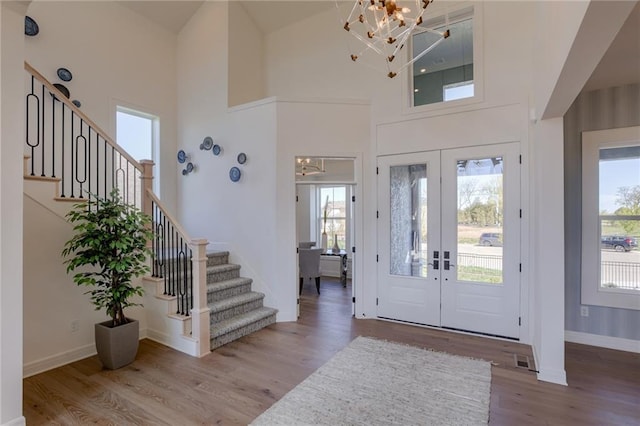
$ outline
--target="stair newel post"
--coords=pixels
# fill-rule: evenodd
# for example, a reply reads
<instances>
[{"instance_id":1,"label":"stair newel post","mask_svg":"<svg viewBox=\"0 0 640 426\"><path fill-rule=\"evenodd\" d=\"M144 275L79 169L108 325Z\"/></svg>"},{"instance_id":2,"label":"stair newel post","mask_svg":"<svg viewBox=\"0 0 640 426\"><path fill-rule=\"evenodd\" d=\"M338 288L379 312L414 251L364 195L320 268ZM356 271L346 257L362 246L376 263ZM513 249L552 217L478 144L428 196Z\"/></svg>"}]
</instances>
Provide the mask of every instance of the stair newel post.
<instances>
[{"instance_id":1,"label":"stair newel post","mask_svg":"<svg viewBox=\"0 0 640 426\"><path fill-rule=\"evenodd\" d=\"M193 285L193 307L191 311L192 331L192 337L197 340L197 356L202 357L210 352L210 311L207 301L207 263L206 246L210 243L205 239L195 239L190 241L190 245L193 251L192 263Z\"/></svg>"},{"instance_id":2,"label":"stair newel post","mask_svg":"<svg viewBox=\"0 0 640 426\"><path fill-rule=\"evenodd\" d=\"M141 193L142 191L141 202L142 204L141 209L146 215L152 216L152 200L148 192L152 190L153 174L153 167L155 163L151 160L141 160L140 164L142 167L142 173L140 177L141 181Z\"/></svg>"}]
</instances>

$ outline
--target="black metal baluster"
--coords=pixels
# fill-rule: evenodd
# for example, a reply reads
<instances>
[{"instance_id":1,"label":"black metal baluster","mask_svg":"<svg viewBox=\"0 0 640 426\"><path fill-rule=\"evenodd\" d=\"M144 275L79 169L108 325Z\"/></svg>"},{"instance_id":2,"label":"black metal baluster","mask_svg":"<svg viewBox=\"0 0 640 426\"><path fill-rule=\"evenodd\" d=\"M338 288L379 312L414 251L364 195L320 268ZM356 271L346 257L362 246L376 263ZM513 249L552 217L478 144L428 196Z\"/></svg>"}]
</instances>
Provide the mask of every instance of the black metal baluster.
<instances>
[{"instance_id":1,"label":"black metal baluster","mask_svg":"<svg viewBox=\"0 0 640 426\"><path fill-rule=\"evenodd\" d=\"M87 176L86 177L87 171L87 140L83 134L83 121L81 118L80 127L80 134L76 137L75 142L76 159L75 166L75 178L79 185L79 198L83 198L82 192L83 188L83 184L86 182ZM83 177L84 178L80 179L80 172L79 168L81 160L82 160L84 166ZM84 158L82 159L80 157L80 142L84 143L83 144L83 150Z\"/></svg>"},{"instance_id":2,"label":"black metal baluster","mask_svg":"<svg viewBox=\"0 0 640 426\"><path fill-rule=\"evenodd\" d=\"M41 130L42 128L42 133L41 156L42 154L41 163L41 177L45 177L45 138L45 125L46 121L45 108L45 87L46 86L42 85L42 100L41 104L42 108L42 123Z\"/></svg>"},{"instance_id":3,"label":"black metal baluster","mask_svg":"<svg viewBox=\"0 0 640 426\"><path fill-rule=\"evenodd\" d=\"M91 168L91 130L92 130L91 126L88 126L88 135L87 156L87 160L85 163L85 172L87 172L87 168ZM90 170L89 169L87 176L86 175L87 182L87 186L88 198L92 198L90 197L91 189L91 183L92 179L91 178L92 174Z\"/></svg>"},{"instance_id":4,"label":"black metal baluster","mask_svg":"<svg viewBox=\"0 0 640 426\"><path fill-rule=\"evenodd\" d=\"M71 173L70 179L71 193L70 198L75 198L74 191L75 184L74 183L74 170L75 166L74 153L74 145L73 141L75 140L75 129L74 122L75 114L72 109L71 114L71 137L70 141L71 141L70 145L71 161L70 173Z\"/></svg>"},{"instance_id":5,"label":"black metal baluster","mask_svg":"<svg viewBox=\"0 0 640 426\"><path fill-rule=\"evenodd\" d=\"M193 272L193 254L191 249L188 250L189 256L188 260L189 264L190 271L189 282L189 287L190 293L189 308L192 309L194 305L193 300L193 279L194 281Z\"/></svg>"},{"instance_id":6,"label":"black metal baluster","mask_svg":"<svg viewBox=\"0 0 640 426\"><path fill-rule=\"evenodd\" d=\"M56 105L56 98L52 96L52 109L51 107L52 113L52 160L51 164L52 168L52 173L51 178L55 178L55 156L56 148L55 150L56 131L55 133L56 125L55 115Z\"/></svg>"},{"instance_id":7,"label":"black metal baluster","mask_svg":"<svg viewBox=\"0 0 640 426\"><path fill-rule=\"evenodd\" d=\"M61 198L66 198L65 193L65 104L61 102L62 114L62 119L61 142L61 162L62 160L61 167Z\"/></svg>"},{"instance_id":8,"label":"black metal baluster","mask_svg":"<svg viewBox=\"0 0 640 426\"><path fill-rule=\"evenodd\" d=\"M31 93L28 94L26 98L26 115L27 113L26 122L26 144L30 147L31 151L31 156L30 160L31 166L31 171L30 175L35 177L34 167L35 169L35 148L39 145L40 141L40 106L39 104L40 100L35 93L35 89L34 85L35 79L32 75L31 82ZM35 99L36 105L36 114L37 118L36 127L36 141L34 144L31 138L31 129L29 121L30 113L29 114L30 108L30 99Z\"/></svg>"}]
</instances>

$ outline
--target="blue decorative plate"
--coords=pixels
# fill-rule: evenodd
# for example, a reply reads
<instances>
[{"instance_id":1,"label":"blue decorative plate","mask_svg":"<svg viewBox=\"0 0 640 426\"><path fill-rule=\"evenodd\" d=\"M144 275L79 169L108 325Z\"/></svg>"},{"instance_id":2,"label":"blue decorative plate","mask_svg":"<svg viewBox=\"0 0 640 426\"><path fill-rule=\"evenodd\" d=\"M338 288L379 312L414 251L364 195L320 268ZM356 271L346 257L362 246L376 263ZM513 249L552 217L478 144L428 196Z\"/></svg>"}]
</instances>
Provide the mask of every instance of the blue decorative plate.
<instances>
[{"instance_id":1,"label":"blue decorative plate","mask_svg":"<svg viewBox=\"0 0 640 426\"><path fill-rule=\"evenodd\" d=\"M247 158L246 154L244 153L240 153L239 155L238 153L237 159L238 163L242 165L243 164L246 162Z\"/></svg>"},{"instance_id":2,"label":"blue decorative plate","mask_svg":"<svg viewBox=\"0 0 640 426\"><path fill-rule=\"evenodd\" d=\"M183 151L185 150L179 150L177 154L177 159L180 164L184 163L186 161L186 157L187 157L185 152Z\"/></svg>"},{"instance_id":3,"label":"blue decorative plate","mask_svg":"<svg viewBox=\"0 0 640 426\"><path fill-rule=\"evenodd\" d=\"M212 150L213 154L217 156L220 154L222 149L220 145L216 144L214 146L213 144Z\"/></svg>"},{"instance_id":4,"label":"blue decorative plate","mask_svg":"<svg viewBox=\"0 0 640 426\"><path fill-rule=\"evenodd\" d=\"M70 93L67 87L63 85L58 83L54 83L53 86L59 90L65 97L69 98L70 94Z\"/></svg>"},{"instance_id":5,"label":"blue decorative plate","mask_svg":"<svg viewBox=\"0 0 640 426\"><path fill-rule=\"evenodd\" d=\"M81 102L77 100L73 100L72 103L78 108L82 107L81 106Z\"/></svg>"},{"instance_id":6,"label":"blue decorative plate","mask_svg":"<svg viewBox=\"0 0 640 426\"><path fill-rule=\"evenodd\" d=\"M187 173L191 173L194 169L194 167L193 163L189 162L188 164L187 162L186 169Z\"/></svg>"},{"instance_id":7,"label":"blue decorative plate","mask_svg":"<svg viewBox=\"0 0 640 426\"><path fill-rule=\"evenodd\" d=\"M25 16L25 34L28 36L34 36L38 34L39 32L39 27L35 20L29 16Z\"/></svg>"},{"instance_id":8,"label":"blue decorative plate","mask_svg":"<svg viewBox=\"0 0 640 426\"><path fill-rule=\"evenodd\" d=\"M66 68L58 68L57 72L57 76L63 81L67 82L72 80L72 73Z\"/></svg>"},{"instance_id":9,"label":"blue decorative plate","mask_svg":"<svg viewBox=\"0 0 640 426\"><path fill-rule=\"evenodd\" d=\"M213 144L213 139L209 136L208 136L204 138L202 145L203 149L208 150L212 148Z\"/></svg>"},{"instance_id":10,"label":"blue decorative plate","mask_svg":"<svg viewBox=\"0 0 640 426\"><path fill-rule=\"evenodd\" d=\"M239 168L237 167L232 167L229 172L229 176L231 181L233 182L237 182L240 180L241 176L241 172Z\"/></svg>"}]
</instances>

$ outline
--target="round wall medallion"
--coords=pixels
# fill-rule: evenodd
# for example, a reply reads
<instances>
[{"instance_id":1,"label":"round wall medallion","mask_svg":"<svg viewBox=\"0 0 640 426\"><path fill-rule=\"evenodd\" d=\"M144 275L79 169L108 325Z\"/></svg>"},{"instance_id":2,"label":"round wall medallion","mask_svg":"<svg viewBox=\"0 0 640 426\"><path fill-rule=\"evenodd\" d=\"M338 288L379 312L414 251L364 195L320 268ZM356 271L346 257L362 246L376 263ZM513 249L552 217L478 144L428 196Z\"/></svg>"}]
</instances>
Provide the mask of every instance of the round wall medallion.
<instances>
[{"instance_id":1,"label":"round wall medallion","mask_svg":"<svg viewBox=\"0 0 640 426\"><path fill-rule=\"evenodd\" d=\"M63 81L67 82L72 80L72 73L66 68L58 68L57 72L57 76Z\"/></svg>"},{"instance_id":2,"label":"round wall medallion","mask_svg":"<svg viewBox=\"0 0 640 426\"><path fill-rule=\"evenodd\" d=\"M184 150L179 150L177 154L177 158L178 162L182 164L183 163L186 161L186 154Z\"/></svg>"},{"instance_id":3,"label":"round wall medallion","mask_svg":"<svg viewBox=\"0 0 640 426\"><path fill-rule=\"evenodd\" d=\"M213 154L217 156L221 153L222 149L220 145L216 144L214 146L213 144L212 150Z\"/></svg>"},{"instance_id":4,"label":"round wall medallion","mask_svg":"<svg viewBox=\"0 0 640 426\"><path fill-rule=\"evenodd\" d=\"M229 176L231 181L233 182L237 182L240 180L241 176L241 172L239 168L237 167L232 167L229 172Z\"/></svg>"},{"instance_id":5,"label":"round wall medallion","mask_svg":"<svg viewBox=\"0 0 640 426\"><path fill-rule=\"evenodd\" d=\"M25 35L30 36L34 36L38 34L39 32L39 27L35 20L29 16L25 16Z\"/></svg>"},{"instance_id":6,"label":"round wall medallion","mask_svg":"<svg viewBox=\"0 0 640 426\"><path fill-rule=\"evenodd\" d=\"M238 153L237 160L240 165L245 164L247 157L245 153L240 153L239 155Z\"/></svg>"}]
</instances>

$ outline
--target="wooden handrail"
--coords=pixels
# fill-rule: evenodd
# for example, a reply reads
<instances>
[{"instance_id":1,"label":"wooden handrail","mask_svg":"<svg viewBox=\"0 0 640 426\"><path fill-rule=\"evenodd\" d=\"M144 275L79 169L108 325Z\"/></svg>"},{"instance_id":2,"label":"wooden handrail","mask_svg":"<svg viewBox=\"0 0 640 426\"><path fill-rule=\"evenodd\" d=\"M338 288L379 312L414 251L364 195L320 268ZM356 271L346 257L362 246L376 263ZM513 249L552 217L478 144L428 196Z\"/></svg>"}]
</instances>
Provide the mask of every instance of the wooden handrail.
<instances>
[{"instance_id":1,"label":"wooden handrail","mask_svg":"<svg viewBox=\"0 0 640 426\"><path fill-rule=\"evenodd\" d=\"M101 137L138 170L142 171L142 165L132 157L120 146L112 139L108 136L107 132L103 131L100 127L77 107L40 73L27 62L25 60L24 65L25 70L27 71L38 80L50 91L56 94L57 99L68 107L85 122Z\"/></svg>"},{"instance_id":2,"label":"wooden handrail","mask_svg":"<svg viewBox=\"0 0 640 426\"><path fill-rule=\"evenodd\" d=\"M160 210L162 213L169 221L178 232L188 243L190 246L192 240L176 219L168 212L162 207L162 203L160 199L155 195L151 189L147 189L147 194Z\"/></svg>"}]
</instances>

